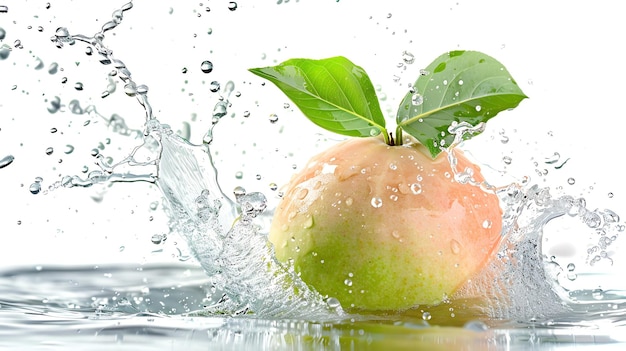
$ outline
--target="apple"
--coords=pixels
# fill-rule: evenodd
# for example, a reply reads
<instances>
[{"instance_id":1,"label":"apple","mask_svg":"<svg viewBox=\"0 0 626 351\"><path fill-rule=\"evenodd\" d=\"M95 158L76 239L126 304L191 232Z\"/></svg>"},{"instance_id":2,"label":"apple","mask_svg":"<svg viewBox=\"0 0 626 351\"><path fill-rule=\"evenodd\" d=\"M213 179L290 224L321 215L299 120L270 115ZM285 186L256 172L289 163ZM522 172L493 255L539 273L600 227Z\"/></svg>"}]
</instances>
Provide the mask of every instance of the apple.
<instances>
[{"instance_id":1,"label":"apple","mask_svg":"<svg viewBox=\"0 0 626 351\"><path fill-rule=\"evenodd\" d=\"M486 264L498 246L501 238L502 213L497 196L478 187L457 182L445 153L431 159L423 145L410 138L401 145L389 146L380 136L348 139L313 157L302 171L293 176L284 193L284 197L275 210L269 236L279 260L292 266L303 281L325 296L337 298L345 309L374 311L407 309L421 305L434 305L444 301ZM472 169L476 181L483 181L479 167L470 162L460 151L456 149L457 170Z\"/></svg>"}]
</instances>

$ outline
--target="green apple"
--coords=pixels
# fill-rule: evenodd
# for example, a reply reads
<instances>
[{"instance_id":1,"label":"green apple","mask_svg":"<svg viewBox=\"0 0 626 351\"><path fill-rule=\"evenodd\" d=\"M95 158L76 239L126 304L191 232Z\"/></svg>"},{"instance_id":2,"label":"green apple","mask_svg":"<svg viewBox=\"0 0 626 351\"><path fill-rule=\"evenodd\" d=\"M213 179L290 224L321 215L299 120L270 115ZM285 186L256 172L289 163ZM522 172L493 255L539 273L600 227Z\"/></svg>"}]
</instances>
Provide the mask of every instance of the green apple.
<instances>
[{"instance_id":1,"label":"green apple","mask_svg":"<svg viewBox=\"0 0 626 351\"><path fill-rule=\"evenodd\" d=\"M347 310L400 310L418 306L438 304L452 294L487 263L501 240L502 213L497 196L478 187L457 182L444 152L433 160L418 142L410 142L400 146L390 146L379 137L349 138L312 158L303 170L292 178L285 191L283 199L275 210L269 237L275 248L277 258L292 266L305 282L325 296L337 298ZM472 169L476 180L483 181L480 169L457 151L458 170Z\"/></svg>"}]
</instances>

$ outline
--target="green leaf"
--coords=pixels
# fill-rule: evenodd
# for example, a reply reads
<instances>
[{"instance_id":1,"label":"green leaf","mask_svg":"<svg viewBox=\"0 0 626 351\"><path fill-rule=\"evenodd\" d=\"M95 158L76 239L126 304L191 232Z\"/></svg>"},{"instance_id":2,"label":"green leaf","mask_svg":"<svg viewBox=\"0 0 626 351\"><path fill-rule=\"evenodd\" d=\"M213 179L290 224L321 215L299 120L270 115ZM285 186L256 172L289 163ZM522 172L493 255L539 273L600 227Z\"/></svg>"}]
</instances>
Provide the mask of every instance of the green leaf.
<instances>
[{"instance_id":1,"label":"green leaf","mask_svg":"<svg viewBox=\"0 0 626 351\"><path fill-rule=\"evenodd\" d=\"M452 51L439 57L425 69L414 85L415 92L409 92L401 102L397 115L398 127L410 134L427 147L434 159L445 148L452 144L454 136L447 131L452 122L466 122L474 126L490 119L503 110L515 108L526 96L501 63L489 56L475 51Z\"/></svg>"},{"instance_id":2,"label":"green leaf","mask_svg":"<svg viewBox=\"0 0 626 351\"><path fill-rule=\"evenodd\" d=\"M276 66L250 69L251 72L270 81L283 91L310 120L319 126L333 132L349 136L356 136L360 137L373 136L383 132L386 139L385 121L373 86L366 72L360 67L343 57L334 57L320 60L302 59L291 59Z\"/></svg>"}]
</instances>

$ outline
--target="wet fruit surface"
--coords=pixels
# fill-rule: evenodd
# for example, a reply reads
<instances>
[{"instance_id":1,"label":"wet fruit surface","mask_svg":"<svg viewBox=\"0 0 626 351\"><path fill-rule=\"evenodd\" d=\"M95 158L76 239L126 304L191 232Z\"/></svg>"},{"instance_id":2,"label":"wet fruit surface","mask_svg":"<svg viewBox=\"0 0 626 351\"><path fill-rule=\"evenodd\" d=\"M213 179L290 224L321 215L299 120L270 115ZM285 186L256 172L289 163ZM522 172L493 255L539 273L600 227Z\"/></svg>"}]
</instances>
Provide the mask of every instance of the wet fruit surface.
<instances>
[{"instance_id":1,"label":"wet fruit surface","mask_svg":"<svg viewBox=\"0 0 626 351\"><path fill-rule=\"evenodd\" d=\"M292 263L302 279L323 294L339 299L345 309L398 310L416 306L437 304L450 295L488 261L501 236L501 210L496 195L482 190L478 187L456 182L446 155L442 154L434 160L419 150L420 145L389 146L377 138L355 138L336 145L312 158L304 169L293 177L275 213L269 235L279 260ZM479 169L457 151L458 170L473 169L475 181L483 181Z\"/></svg>"}]
</instances>

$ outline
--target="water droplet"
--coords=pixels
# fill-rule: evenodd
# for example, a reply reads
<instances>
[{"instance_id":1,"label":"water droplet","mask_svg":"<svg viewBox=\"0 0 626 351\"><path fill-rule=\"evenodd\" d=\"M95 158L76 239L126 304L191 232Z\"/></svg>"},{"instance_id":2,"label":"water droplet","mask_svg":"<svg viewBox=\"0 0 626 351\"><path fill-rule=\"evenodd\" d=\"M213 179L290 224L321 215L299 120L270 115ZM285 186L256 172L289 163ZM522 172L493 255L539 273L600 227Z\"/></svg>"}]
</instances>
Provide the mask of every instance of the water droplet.
<instances>
[{"instance_id":1,"label":"water droplet","mask_svg":"<svg viewBox=\"0 0 626 351\"><path fill-rule=\"evenodd\" d=\"M314 221L313 216L309 215L307 215L307 217L304 223L303 224L303 228L306 229L312 228L314 224Z\"/></svg>"},{"instance_id":2,"label":"water droplet","mask_svg":"<svg viewBox=\"0 0 626 351\"><path fill-rule=\"evenodd\" d=\"M400 234L397 230L393 230L391 234L393 238L398 239L400 239Z\"/></svg>"},{"instance_id":3,"label":"water droplet","mask_svg":"<svg viewBox=\"0 0 626 351\"><path fill-rule=\"evenodd\" d=\"M512 162L512 158L509 156L504 156L502 160L506 165L510 165Z\"/></svg>"},{"instance_id":4,"label":"water droplet","mask_svg":"<svg viewBox=\"0 0 626 351\"><path fill-rule=\"evenodd\" d=\"M305 188L303 188L298 192L297 197L299 200L303 200L308 194L309 190Z\"/></svg>"},{"instance_id":5,"label":"water droplet","mask_svg":"<svg viewBox=\"0 0 626 351\"><path fill-rule=\"evenodd\" d=\"M592 297L596 300L602 300L604 298L604 294L602 289L594 289L592 292Z\"/></svg>"},{"instance_id":6,"label":"water droplet","mask_svg":"<svg viewBox=\"0 0 626 351\"><path fill-rule=\"evenodd\" d=\"M0 13L7 13L8 11L8 6L4 5L0 5Z\"/></svg>"},{"instance_id":7,"label":"water droplet","mask_svg":"<svg viewBox=\"0 0 626 351\"><path fill-rule=\"evenodd\" d=\"M32 194L38 194L41 190L41 183L37 181L30 185L29 190Z\"/></svg>"},{"instance_id":8,"label":"water droplet","mask_svg":"<svg viewBox=\"0 0 626 351\"><path fill-rule=\"evenodd\" d=\"M461 250L461 246L459 242L457 240L453 239L450 242L450 244L451 250L453 254L459 254Z\"/></svg>"},{"instance_id":9,"label":"water droplet","mask_svg":"<svg viewBox=\"0 0 626 351\"><path fill-rule=\"evenodd\" d=\"M382 207L383 203L382 199L379 197L373 197L371 200L371 204L374 208L378 208Z\"/></svg>"},{"instance_id":10,"label":"water droplet","mask_svg":"<svg viewBox=\"0 0 626 351\"><path fill-rule=\"evenodd\" d=\"M422 193L422 188L421 184L417 183L412 183L410 187L411 191L414 195L417 195Z\"/></svg>"},{"instance_id":11,"label":"water droplet","mask_svg":"<svg viewBox=\"0 0 626 351\"><path fill-rule=\"evenodd\" d=\"M412 95L411 100L412 105L417 106L423 104L424 100L423 96L421 94L417 93L416 93Z\"/></svg>"},{"instance_id":12,"label":"water droplet","mask_svg":"<svg viewBox=\"0 0 626 351\"><path fill-rule=\"evenodd\" d=\"M12 50L9 45L3 44L4 45L0 46L0 60L2 60L7 59Z\"/></svg>"},{"instance_id":13,"label":"water droplet","mask_svg":"<svg viewBox=\"0 0 626 351\"><path fill-rule=\"evenodd\" d=\"M481 105L476 105L475 108L476 111L479 112L482 110L482 109Z\"/></svg>"},{"instance_id":14,"label":"water droplet","mask_svg":"<svg viewBox=\"0 0 626 351\"><path fill-rule=\"evenodd\" d=\"M275 114L270 114L269 117L269 121L272 123L276 123L278 120L278 116Z\"/></svg>"},{"instance_id":15,"label":"water droplet","mask_svg":"<svg viewBox=\"0 0 626 351\"><path fill-rule=\"evenodd\" d=\"M346 197L345 203L347 206L351 206L353 203L353 198L349 197L347 199Z\"/></svg>"},{"instance_id":16,"label":"water droplet","mask_svg":"<svg viewBox=\"0 0 626 351\"><path fill-rule=\"evenodd\" d=\"M237 171L235 174L235 178L238 179L242 179L243 177L243 172L241 171Z\"/></svg>"},{"instance_id":17,"label":"water droplet","mask_svg":"<svg viewBox=\"0 0 626 351\"><path fill-rule=\"evenodd\" d=\"M567 181L569 185L574 185L575 183L575 179L570 177Z\"/></svg>"},{"instance_id":18,"label":"water droplet","mask_svg":"<svg viewBox=\"0 0 626 351\"><path fill-rule=\"evenodd\" d=\"M276 183L270 183L269 186L270 190L275 191L276 191L278 187Z\"/></svg>"},{"instance_id":19,"label":"water droplet","mask_svg":"<svg viewBox=\"0 0 626 351\"><path fill-rule=\"evenodd\" d=\"M82 91L83 89L83 83L79 82L76 82L74 88L78 91Z\"/></svg>"},{"instance_id":20,"label":"water droplet","mask_svg":"<svg viewBox=\"0 0 626 351\"><path fill-rule=\"evenodd\" d=\"M341 307L341 305L338 299L331 297L329 298L328 298L326 302L329 308L332 309L336 309Z\"/></svg>"},{"instance_id":21,"label":"water droplet","mask_svg":"<svg viewBox=\"0 0 626 351\"><path fill-rule=\"evenodd\" d=\"M69 144L67 144L64 151L65 154L71 154L74 150L74 146L73 146Z\"/></svg>"},{"instance_id":22,"label":"water droplet","mask_svg":"<svg viewBox=\"0 0 626 351\"><path fill-rule=\"evenodd\" d=\"M464 325L464 329L471 330L469 331L482 332L486 331L490 328L483 322L479 321L469 321Z\"/></svg>"},{"instance_id":23,"label":"water droplet","mask_svg":"<svg viewBox=\"0 0 626 351\"><path fill-rule=\"evenodd\" d=\"M491 221L487 219L483 221L482 226L484 229L488 229L492 227L492 221Z\"/></svg>"},{"instance_id":24,"label":"water droplet","mask_svg":"<svg viewBox=\"0 0 626 351\"><path fill-rule=\"evenodd\" d=\"M558 152L554 152L552 156L546 157L544 162L547 164L553 164L559 161L560 157L560 155Z\"/></svg>"},{"instance_id":25,"label":"water droplet","mask_svg":"<svg viewBox=\"0 0 626 351\"><path fill-rule=\"evenodd\" d=\"M458 83L459 85L463 85L464 83L464 81L463 80L459 80Z\"/></svg>"},{"instance_id":26,"label":"water droplet","mask_svg":"<svg viewBox=\"0 0 626 351\"><path fill-rule=\"evenodd\" d=\"M354 284L353 283L351 279L345 279L344 282L345 285L349 287L350 287Z\"/></svg>"},{"instance_id":27,"label":"water droplet","mask_svg":"<svg viewBox=\"0 0 626 351\"><path fill-rule=\"evenodd\" d=\"M576 268L574 263L569 263L567 266L567 270L571 272L575 270L575 268Z\"/></svg>"},{"instance_id":28,"label":"water droplet","mask_svg":"<svg viewBox=\"0 0 626 351\"><path fill-rule=\"evenodd\" d=\"M615 195L611 192L610 192L606 195L610 198L613 198L614 196Z\"/></svg>"},{"instance_id":29,"label":"water droplet","mask_svg":"<svg viewBox=\"0 0 626 351\"><path fill-rule=\"evenodd\" d=\"M48 147L45 152L47 156L48 155L51 155L53 153L54 149L52 147Z\"/></svg>"},{"instance_id":30,"label":"water droplet","mask_svg":"<svg viewBox=\"0 0 626 351\"><path fill-rule=\"evenodd\" d=\"M153 234L151 238L151 242L156 245L160 244L164 241L165 241L167 237L166 236L165 234Z\"/></svg>"},{"instance_id":31,"label":"water droplet","mask_svg":"<svg viewBox=\"0 0 626 351\"><path fill-rule=\"evenodd\" d=\"M2 28L0 26L0 40L4 40L6 35L6 31Z\"/></svg>"},{"instance_id":32,"label":"water droplet","mask_svg":"<svg viewBox=\"0 0 626 351\"><path fill-rule=\"evenodd\" d=\"M250 116L250 112L248 111L244 111L243 116L243 117L248 118Z\"/></svg>"},{"instance_id":33,"label":"water droplet","mask_svg":"<svg viewBox=\"0 0 626 351\"><path fill-rule=\"evenodd\" d=\"M430 313L428 312L423 312L422 317L423 320L427 321L431 320L432 317Z\"/></svg>"},{"instance_id":34,"label":"water droplet","mask_svg":"<svg viewBox=\"0 0 626 351\"><path fill-rule=\"evenodd\" d=\"M407 64L413 64L415 60L415 58L413 54L407 51L403 51L402 56L402 60Z\"/></svg>"},{"instance_id":35,"label":"water droplet","mask_svg":"<svg viewBox=\"0 0 626 351\"><path fill-rule=\"evenodd\" d=\"M218 92L220 88L220 86L219 82L215 81L212 81L210 85L210 91L213 92Z\"/></svg>"},{"instance_id":36,"label":"water droplet","mask_svg":"<svg viewBox=\"0 0 626 351\"><path fill-rule=\"evenodd\" d=\"M6 156L1 159L0 160L0 169L4 168L10 165L14 160L14 156L11 155L7 155L9 156Z\"/></svg>"},{"instance_id":37,"label":"water droplet","mask_svg":"<svg viewBox=\"0 0 626 351\"><path fill-rule=\"evenodd\" d=\"M213 63L207 60L201 63L201 68L202 72L207 73L208 73L212 72L213 68Z\"/></svg>"}]
</instances>

